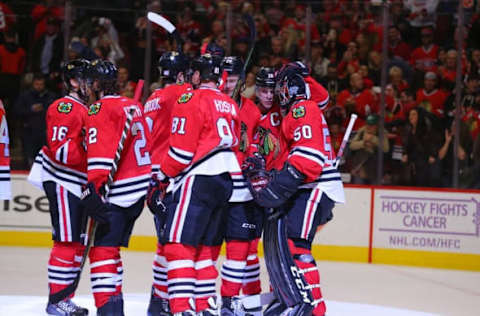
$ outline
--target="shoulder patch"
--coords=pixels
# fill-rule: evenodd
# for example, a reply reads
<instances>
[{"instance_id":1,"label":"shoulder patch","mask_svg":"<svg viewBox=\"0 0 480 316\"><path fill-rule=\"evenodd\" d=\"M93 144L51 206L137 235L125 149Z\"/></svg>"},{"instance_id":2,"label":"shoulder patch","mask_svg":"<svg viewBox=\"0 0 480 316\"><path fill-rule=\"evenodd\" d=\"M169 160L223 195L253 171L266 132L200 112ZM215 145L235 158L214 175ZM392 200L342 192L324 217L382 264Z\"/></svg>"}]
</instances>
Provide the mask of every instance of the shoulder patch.
<instances>
[{"instance_id":1,"label":"shoulder patch","mask_svg":"<svg viewBox=\"0 0 480 316\"><path fill-rule=\"evenodd\" d=\"M61 113L67 114L71 112L73 107L73 104L69 102L65 103L66 102L60 102L57 107L58 112Z\"/></svg>"},{"instance_id":2,"label":"shoulder patch","mask_svg":"<svg viewBox=\"0 0 480 316\"><path fill-rule=\"evenodd\" d=\"M177 102L180 104L181 103L186 103L192 98L193 94L192 92L189 92L182 94L179 98Z\"/></svg>"},{"instance_id":3,"label":"shoulder patch","mask_svg":"<svg viewBox=\"0 0 480 316\"><path fill-rule=\"evenodd\" d=\"M95 115L100 112L101 106L101 102L96 102L98 103L91 104L88 110L88 116Z\"/></svg>"},{"instance_id":4,"label":"shoulder patch","mask_svg":"<svg viewBox=\"0 0 480 316\"><path fill-rule=\"evenodd\" d=\"M306 110L304 106L303 105L292 109L292 115L294 119L297 119L305 116L306 112Z\"/></svg>"}]
</instances>

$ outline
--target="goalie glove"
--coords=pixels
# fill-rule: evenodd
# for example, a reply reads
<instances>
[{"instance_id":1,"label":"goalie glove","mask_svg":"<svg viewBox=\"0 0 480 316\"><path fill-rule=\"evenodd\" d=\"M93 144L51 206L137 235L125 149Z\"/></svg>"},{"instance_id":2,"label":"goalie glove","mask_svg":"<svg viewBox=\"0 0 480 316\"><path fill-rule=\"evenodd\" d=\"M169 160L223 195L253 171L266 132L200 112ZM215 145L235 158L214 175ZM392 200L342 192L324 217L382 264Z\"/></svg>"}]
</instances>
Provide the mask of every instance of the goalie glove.
<instances>
[{"instance_id":1,"label":"goalie glove","mask_svg":"<svg viewBox=\"0 0 480 316\"><path fill-rule=\"evenodd\" d=\"M107 207L105 203L104 203L100 194L96 191L94 183L88 182L86 186L82 193L81 198L81 205L87 214L89 216L96 221L101 224L108 224Z\"/></svg>"},{"instance_id":2,"label":"goalie glove","mask_svg":"<svg viewBox=\"0 0 480 316\"><path fill-rule=\"evenodd\" d=\"M270 177L268 173L265 169L265 161L263 157L258 153L254 153L253 156L247 157L241 167L243 175L247 181L250 190L253 196L257 192L266 187L269 181Z\"/></svg>"},{"instance_id":3,"label":"goalie glove","mask_svg":"<svg viewBox=\"0 0 480 316\"><path fill-rule=\"evenodd\" d=\"M156 174L152 176L147 192L146 201L147 199L147 205L150 211L155 215L160 214L166 211L166 207L163 202L169 182L168 178L164 176L161 176L162 180L159 180Z\"/></svg>"},{"instance_id":4,"label":"goalie glove","mask_svg":"<svg viewBox=\"0 0 480 316\"><path fill-rule=\"evenodd\" d=\"M284 165L283 169L279 171L273 170L270 174L270 180L265 187L254 194L254 199L260 206L268 208L277 208L283 204L297 191L299 186L305 178L305 176L287 161Z\"/></svg>"}]
</instances>

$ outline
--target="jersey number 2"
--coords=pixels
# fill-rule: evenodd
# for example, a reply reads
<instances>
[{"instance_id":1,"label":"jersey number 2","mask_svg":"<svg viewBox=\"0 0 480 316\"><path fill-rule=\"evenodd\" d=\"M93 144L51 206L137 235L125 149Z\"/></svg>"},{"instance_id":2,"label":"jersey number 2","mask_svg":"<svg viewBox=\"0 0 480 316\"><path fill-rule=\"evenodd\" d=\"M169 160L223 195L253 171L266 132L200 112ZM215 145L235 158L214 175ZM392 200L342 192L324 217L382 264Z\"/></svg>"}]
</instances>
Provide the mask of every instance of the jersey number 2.
<instances>
[{"instance_id":1,"label":"jersey number 2","mask_svg":"<svg viewBox=\"0 0 480 316\"><path fill-rule=\"evenodd\" d=\"M142 156L142 151L146 146L147 142L146 141L145 133L143 125L139 122L135 122L132 126L132 127L131 131L133 136L138 136L136 135L140 134L140 138L137 139L134 144L134 150L135 156L137 163L138 166L148 165L152 163L151 162L150 156L148 151L145 151L143 155Z\"/></svg>"}]
</instances>

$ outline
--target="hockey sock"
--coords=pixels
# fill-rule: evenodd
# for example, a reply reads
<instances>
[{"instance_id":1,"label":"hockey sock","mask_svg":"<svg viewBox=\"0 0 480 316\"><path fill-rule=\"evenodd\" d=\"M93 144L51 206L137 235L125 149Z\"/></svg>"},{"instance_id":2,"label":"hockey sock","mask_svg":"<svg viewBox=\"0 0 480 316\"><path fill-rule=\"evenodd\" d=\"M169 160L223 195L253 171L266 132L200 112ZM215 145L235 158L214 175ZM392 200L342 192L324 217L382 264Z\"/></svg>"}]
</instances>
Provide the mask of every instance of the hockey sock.
<instances>
[{"instance_id":1,"label":"hockey sock","mask_svg":"<svg viewBox=\"0 0 480 316\"><path fill-rule=\"evenodd\" d=\"M117 278L115 295L119 295L122 293L123 277L123 262L121 257L120 256L120 252L118 252L116 260L117 262Z\"/></svg>"},{"instance_id":2,"label":"hockey sock","mask_svg":"<svg viewBox=\"0 0 480 316\"><path fill-rule=\"evenodd\" d=\"M249 249L249 241L232 240L226 242L226 259L222 265L221 274L222 278L221 295L223 297L227 296L228 297L239 295L243 283L247 258Z\"/></svg>"},{"instance_id":3,"label":"hockey sock","mask_svg":"<svg viewBox=\"0 0 480 316\"><path fill-rule=\"evenodd\" d=\"M312 250L304 248L295 246L293 241L289 239L289 247L294 259L295 263L299 269L303 270L303 274L306 282L312 286L312 295L315 302L316 300L316 305L311 315L318 316L323 316L326 311L326 307L324 302L322 298L322 294L320 288L320 277L319 272L314 259L311 253Z\"/></svg>"},{"instance_id":4,"label":"hockey sock","mask_svg":"<svg viewBox=\"0 0 480 316\"><path fill-rule=\"evenodd\" d=\"M167 261L167 276L168 292L170 308L172 313L179 313L191 309L189 301L194 298L195 280L196 275L194 262L196 253L196 249L194 247L177 243L168 243L164 245L164 255Z\"/></svg>"},{"instance_id":5,"label":"hockey sock","mask_svg":"<svg viewBox=\"0 0 480 316\"><path fill-rule=\"evenodd\" d=\"M208 300L211 297L216 297L216 292L215 285L218 274L216 267L213 263L212 257L213 257L212 251L212 247L203 245L199 245L197 251L195 262L196 279L195 286L195 295L196 311L199 312L204 310L210 307Z\"/></svg>"},{"instance_id":6,"label":"hockey sock","mask_svg":"<svg viewBox=\"0 0 480 316\"><path fill-rule=\"evenodd\" d=\"M53 294L58 292L74 282L79 270L79 264L76 260L77 249L80 245L79 243L63 242L55 242L50 254L48 265L48 275L49 293Z\"/></svg>"},{"instance_id":7,"label":"hockey sock","mask_svg":"<svg viewBox=\"0 0 480 316\"><path fill-rule=\"evenodd\" d=\"M215 266L217 264L218 258L220 254L221 248L223 246L219 245L217 246L212 246L212 259Z\"/></svg>"},{"instance_id":8,"label":"hockey sock","mask_svg":"<svg viewBox=\"0 0 480 316\"><path fill-rule=\"evenodd\" d=\"M154 277L153 286L153 294L155 297L159 297L164 299L168 299L167 276L167 262L164 255L163 250L163 245L159 243L157 245L157 249L153 264L153 279Z\"/></svg>"},{"instance_id":9,"label":"hockey sock","mask_svg":"<svg viewBox=\"0 0 480 316\"><path fill-rule=\"evenodd\" d=\"M119 247L92 247L89 254L91 273L91 285L96 307L99 308L108 302L111 297L120 293L121 289L121 276L118 271L123 272L121 265L121 261L119 253Z\"/></svg>"},{"instance_id":10,"label":"hockey sock","mask_svg":"<svg viewBox=\"0 0 480 316\"><path fill-rule=\"evenodd\" d=\"M249 247L243 282L242 290L244 295L253 295L261 293L260 270L260 266L258 256L257 256L259 239L258 238L249 242Z\"/></svg>"}]
</instances>

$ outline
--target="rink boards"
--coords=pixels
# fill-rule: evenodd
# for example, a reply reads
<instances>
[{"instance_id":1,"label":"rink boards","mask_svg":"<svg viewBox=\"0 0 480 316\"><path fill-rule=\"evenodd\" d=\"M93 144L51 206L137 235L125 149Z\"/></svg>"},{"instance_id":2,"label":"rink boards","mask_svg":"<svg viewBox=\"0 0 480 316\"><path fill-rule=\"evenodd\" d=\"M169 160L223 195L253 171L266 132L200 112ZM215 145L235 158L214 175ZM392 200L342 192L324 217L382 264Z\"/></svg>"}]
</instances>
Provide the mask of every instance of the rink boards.
<instances>
[{"instance_id":1,"label":"rink boards","mask_svg":"<svg viewBox=\"0 0 480 316\"><path fill-rule=\"evenodd\" d=\"M346 186L347 204L337 205L334 210L334 219L317 233L313 248L314 256L321 260L330 260L408 265L480 271L480 195L479 191L362 186ZM35 188L26 181L26 174L15 172L12 176L12 189L13 195L11 201L0 201L0 245L47 247L51 245L50 220L48 209L48 201L42 191ZM141 251L154 251L156 242L154 227L151 213L145 209L135 226L129 249Z\"/></svg>"}]
</instances>

